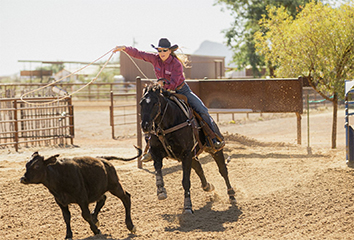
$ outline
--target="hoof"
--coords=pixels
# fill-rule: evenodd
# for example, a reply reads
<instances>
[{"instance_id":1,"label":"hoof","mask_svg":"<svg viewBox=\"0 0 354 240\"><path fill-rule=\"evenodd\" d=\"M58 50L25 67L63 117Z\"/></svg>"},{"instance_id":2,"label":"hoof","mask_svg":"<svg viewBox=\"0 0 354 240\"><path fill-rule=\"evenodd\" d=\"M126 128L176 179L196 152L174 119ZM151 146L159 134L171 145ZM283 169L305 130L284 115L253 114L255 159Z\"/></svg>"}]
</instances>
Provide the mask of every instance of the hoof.
<instances>
[{"instance_id":1,"label":"hoof","mask_svg":"<svg viewBox=\"0 0 354 240\"><path fill-rule=\"evenodd\" d=\"M235 193L234 189L233 188L229 188L231 189L228 189L229 200L231 204L236 204Z\"/></svg>"},{"instance_id":2,"label":"hoof","mask_svg":"<svg viewBox=\"0 0 354 240\"><path fill-rule=\"evenodd\" d=\"M193 210L191 209L184 209L184 210L183 214L186 215L192 215L193 214Z\"/></svg>"},{"instance_id":3,"label":"hoof","mask_svg":"<svg viewBox=\"0 0 354 240\"><path fill-rule=\"evenodd\" d=\"M204 188L203 186L203 189L204 191L209 192L213 191L215 188L212 184L208 183L207 184Z\"/></svg>"},{"instance_id":4,"label":"hoof","mask_svg":"<svg viewBox=\"0 0 354 240\"><path fill-rule=\"evenodd\" d=\"M167 194L163 192L161 193L159 193L158 196L158 200L165 200L167 198Z\"/></svg>"},{"instance_id":5,"label":"hoof","mask_svg":"<svg viewBox=\"0 0 354 240\"><path fill-rule=\"evenodd\" d=\"M136 234L137 230L137 229L134 225L132 229L133 230L130 230L132 234Z\"/></svg>"}]
</instances>

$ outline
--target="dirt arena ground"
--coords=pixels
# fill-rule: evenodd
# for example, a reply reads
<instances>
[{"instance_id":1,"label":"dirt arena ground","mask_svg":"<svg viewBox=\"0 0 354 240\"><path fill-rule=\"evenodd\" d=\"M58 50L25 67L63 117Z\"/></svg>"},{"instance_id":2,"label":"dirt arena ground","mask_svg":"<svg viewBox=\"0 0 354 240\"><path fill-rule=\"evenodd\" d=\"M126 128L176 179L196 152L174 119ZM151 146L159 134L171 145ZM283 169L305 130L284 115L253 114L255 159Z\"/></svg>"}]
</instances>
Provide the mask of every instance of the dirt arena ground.
<instances>
[{"instance_id":1,"label":"dirt arena ground","mask_svg":"<svg viewBox=\"0 0 354 240\"><path fill-rule=\"evenodd\" d=\"M224 154L232 159L228 166L231 182L236 192L237 205L229 205L225 185L212 158L205 153L200 157L207 179L217 188L211 193L203 193L197 176L193 171L191 177L192 184L191 191L194 215L182 215L183 197L181 166L177 161L165 159L163 172L168 196L167 200L159 201L156 196L154 170L151 162L144 164L143 169L137 169L137 161L127 162L113 161L123 185L132 196L132 219L138 230L135 235L129 233L124 224L124 211L121 201L108 193L106 203L99 217L102 235L94 236L88 225L83 219L77 205L70 206L74 239L108 239L112 240L123 239L256 239L354 239L354 212L353 199L354 171L345 165L344 109L339 109L337 149L331 149L331 131L332 117L331 109L310 112L310 143L313 154L308 154L307 143L306 114L302 120L302 145L296 145L296 114L251 114L248 120L245 114L237 116L235 123L229 123L226 114L220 121L219 125L227 140ZM48 156L59 153L63 157L113 155L126 157L135 155L136 133L135 126L120 128L125 136L115 140L111 139L108 106L103 105L86 107L82 105L75 108L76 147L54 148L23 148L17 153L12 149L0 149L0 239L63 239L65 235L65 226L60 209L56 204L53 197L43 185L22 185L19 181L25 170L24 165L33 152L38 150L41 155Z\"/></svg>"}]
</instances>

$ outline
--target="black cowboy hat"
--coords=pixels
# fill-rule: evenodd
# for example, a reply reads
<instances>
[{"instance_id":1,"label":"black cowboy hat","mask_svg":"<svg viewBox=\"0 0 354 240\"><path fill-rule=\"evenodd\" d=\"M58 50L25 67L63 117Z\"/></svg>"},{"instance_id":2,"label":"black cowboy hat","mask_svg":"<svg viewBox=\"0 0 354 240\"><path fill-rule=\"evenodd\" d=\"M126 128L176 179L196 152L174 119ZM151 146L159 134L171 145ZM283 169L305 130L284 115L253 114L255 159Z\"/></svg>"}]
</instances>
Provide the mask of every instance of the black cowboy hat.
<instances>
[{"instance_id":1,"label":"black cowboy hat","mask_svg":"<svg viewBox=\"0 0 354 240\"><path fill-rule=\"evenodd\" d=\"M172 46L171 45L170 41L166 38L162 38L159 40L158 47L155 47L152 43L151 46L156 49L161 48L169 48L171 50L176 50L178 49L178 45L176 44Z\"/></svg>"}]
</instances>

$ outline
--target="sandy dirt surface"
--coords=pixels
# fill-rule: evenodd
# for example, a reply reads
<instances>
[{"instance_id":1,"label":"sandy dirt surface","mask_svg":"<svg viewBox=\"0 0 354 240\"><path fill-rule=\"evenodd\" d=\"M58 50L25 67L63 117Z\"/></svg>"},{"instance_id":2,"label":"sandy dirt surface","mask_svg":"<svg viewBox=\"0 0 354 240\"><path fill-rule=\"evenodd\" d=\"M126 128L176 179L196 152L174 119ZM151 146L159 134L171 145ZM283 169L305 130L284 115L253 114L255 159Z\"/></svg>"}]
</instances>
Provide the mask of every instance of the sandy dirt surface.
<instances>
[{"instance_id":1,"label":"sandy dirt surface","mask_svg":"<svg viewBox=\"0 0 354 240\"><path fill-rule=\"evenodd\" d=\"M161 201L157 199L153 166L151 162L143 164L143 169L137 169L137 161L127 162L113 161L123 186L132 196L132 219L137 228L137 234L130 234L124 223L124 209L120 200L108 193L106 204L99 215L101 235L94 236L88 225L83 219L77 205L70 206L74 239L137 239L314 239L354 239L354 211L353 200L354 171L345 165L344 109L339 109L337 149L331 149L331 134L332 114L330 108L311 112L310 121L310 143L312 154L307 153L307 117L303 114L302 125L302 145L296 145L296 114L251 114L247 119L245 114L236 115L235 123L229 123L231 115L222 116L219 125L226 138L225 156L231 156L231 161L228 166L231 183L236 191L237 205L229 205L225 184L212 158L207 154L202 154L200 158L207 178L215 187L215 192L207 193L202 190L200 181L193 171L191 177L191 192L194 215L182 215L183 199L181 163L168 159L164 161L163 173L168 196L166 200ZM20 177L24 174L26 162L34 151L39 151L41 155L50 156L58 153L63 157L110 155L126 157L135 155L136 133L135 125L122 127L122 136L116 140L111 139L108 106L103 104L98 106L79 106L75 108L75 122L76 134L74 142L76 147L57 148L53 147L38 148L21 148L18 153L11 149L0 149L0 239L65 239L65 226L60 209L56 204L53 197L43 185L24 185L19 182Z\"/></svg>"}]
</instances>

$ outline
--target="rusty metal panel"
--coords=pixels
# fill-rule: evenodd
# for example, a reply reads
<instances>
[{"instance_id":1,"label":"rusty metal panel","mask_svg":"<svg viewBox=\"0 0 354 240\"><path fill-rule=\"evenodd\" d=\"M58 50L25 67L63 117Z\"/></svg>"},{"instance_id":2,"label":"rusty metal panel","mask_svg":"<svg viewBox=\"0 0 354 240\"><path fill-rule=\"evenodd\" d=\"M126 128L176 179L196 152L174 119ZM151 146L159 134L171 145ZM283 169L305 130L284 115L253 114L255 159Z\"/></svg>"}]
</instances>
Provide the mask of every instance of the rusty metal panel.
<instances>
[{"instance_id":1,"label":"rusty metal panel","mask_svg":"<svg viewBox=\"0 0 354 240\"><path fill-rule=\"evenodd\" d=\"M187 80L188 84L194 93L199 96L208 108L213 108L235 110L244 109L262 112L295 112L297 117L297 143L301 145L301 114L303 113L302 84L303 86L302 78L296 79L261 79L239 80ZM137 95L137 102L141 97L141 89L147 81L145 80L137 79L137 90L140 94ZM138 146L142 148L142 136L140 128L138 124L137 130ZM137 115L137 122L141 122L139 114Z\"/></svg>"},{"instance_id":2,"label":"rusty metal panel","mask_svg":"<svg viewBox=\"0 0 354 240\"><path fill-rule=\"evenodd\" d=\"M48 76L52 76L52 70L23 70L20 72L20 76L33 76L37 77Z\"/></svg>"},{"instance_id":3,"label":"rusty metal panel","mask_svg":"<svg viewBox=\"0 0 354 240\"><path fill-rule=\"evenodd\" d=\"M253 111L268 112L294 112L303 113L302 95L302 79L258 79L256 80L189 80L187 81L194 93L198 95L208 108L242 109L252 109Z\"/></svg>"},{"instance_id":4,"label":"rusty metal panel","mask_svg":"<svg viewBox=\"0 0 354 240\"><path fill-rule=\"evenodd\" d=\"M289 79L285 80L279 80L265 81L264 84L266 96L264 98L263 106L264 111L269 112L297 112L302 113L303 109L302 98L302 81L296 79L292 80Z\"/></svg>"}]
</instances>

